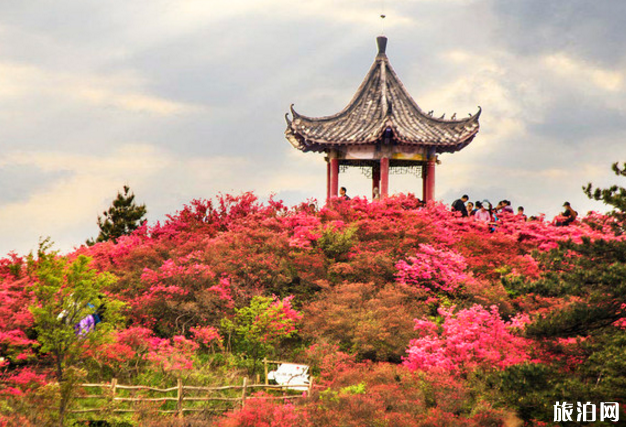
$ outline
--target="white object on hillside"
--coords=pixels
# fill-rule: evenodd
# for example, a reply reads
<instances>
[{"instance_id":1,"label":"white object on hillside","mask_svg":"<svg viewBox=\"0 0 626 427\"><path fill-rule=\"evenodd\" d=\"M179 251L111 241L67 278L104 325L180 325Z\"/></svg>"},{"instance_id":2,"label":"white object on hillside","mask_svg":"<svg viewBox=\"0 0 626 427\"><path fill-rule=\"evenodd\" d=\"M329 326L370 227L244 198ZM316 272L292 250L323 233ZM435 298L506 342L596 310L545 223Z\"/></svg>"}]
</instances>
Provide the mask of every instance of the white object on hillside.
<instances>
[{"instance_id":1,"label":"white object on hillside","mask_svg":"<svg viewBox=\"0 0 626 427\"><path fill-rule=\"evenodd\" d=\"M294 385L286 388L292 390L297 390L306 391L310 382L308 372L310 366L287 363L283 363L274 371L268 372L268 380L270 379L275 380L277 384L282 385Z\"/></svg>"}]
</instances>

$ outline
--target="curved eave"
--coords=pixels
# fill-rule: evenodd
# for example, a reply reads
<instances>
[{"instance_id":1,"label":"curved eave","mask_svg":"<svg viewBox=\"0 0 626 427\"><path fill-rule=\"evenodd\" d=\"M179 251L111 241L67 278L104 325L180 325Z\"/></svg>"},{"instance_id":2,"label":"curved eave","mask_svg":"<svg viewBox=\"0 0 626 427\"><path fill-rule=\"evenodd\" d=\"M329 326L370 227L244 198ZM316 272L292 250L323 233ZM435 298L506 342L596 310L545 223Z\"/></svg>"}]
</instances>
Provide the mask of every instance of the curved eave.
<instances>
[{"instance_id":1,"label":"curved eave","mask_svg":"<svg viewBox=\"0 0 626 427\"><path fill-rule=\"evenodd\" d=\"M432 144L431 140L452 140L456 143L469 137L479 126L478 121L482 111L479 106L476 113L465 119L454 120L437 118L423 112L408 93L391 68L386 71L392 75L392 88L389 92L388 107L384 108L380 99L372 99L371 93L358 93L347 107L339 113L331 116L311 117L300 114L294 110L293 103L290 107L293 121L286 115L287 124L294 134L299 134L305 139L315 143L339 145L368 144L378 142L386 128L390 128L402 143L414 145L427 143ZM370 79L366 78L362 86L366 85ZM365 110L368 114L362 115Z\"/></svg>"},{"instance_id":2,"label":"curved eave","mask_svg":"<svg viewBox=\"0 0 626 427\"><path fill-rule=\"evenodd\" d=\"M342 140L329 141L322 139L308 138L299 133L293 131L292 127L288 127L285 132L286 139L296 148L304 152L325 152L329 150L344 147L355 146L374 145L380 142L381 138L369 140L362 140L340 141ZM437 153L450 153L459 151L471 143L479 131L479 127L477 127L459 140L447 142L419 140L410 140L394 137L392 145L415 146L434 148Z\"/></svg>"},{"instance_id":3,"label":"curved eave","mask_svg":"<svg viewBox=\"0 0 626 427\"><path fill-rule=\"evenodd\" d=\"M311 126L299 119L291 121L287 119L286 135L297 135L302 141L307 141L307 145L314 144L330 145L334 146L341 145L353 145L374 144L381 140L386 129L390 128L393 133L393 139L402 144L409 145L426 145L430 146L441 145L458 145L475 136L480 127L478 121L480 112L464 122L458 122L453 126L442 127L438 126L430 127L425 130L407 130L390 119L372 125L367 129L359 129L366 134L347 138L343 137L337 137L329 138L312 130Z\"/></svg>"},{"instance_id":4,"label":"curved eave","mask_svg":"<svg viewBox=\"0 0 626 427\"><path fill-rule=\"evenodd\" d=\"M482 112L482 108L478 105L478 111L474 114L470 114L470 116L464 119L453 120L437 118L429 115L425 113L415 104L418 112L420 116L429 122L444 125L449 125L453 126L458 125L467 125L471 123L477 122Z\"/></svg>"}]
</instances>

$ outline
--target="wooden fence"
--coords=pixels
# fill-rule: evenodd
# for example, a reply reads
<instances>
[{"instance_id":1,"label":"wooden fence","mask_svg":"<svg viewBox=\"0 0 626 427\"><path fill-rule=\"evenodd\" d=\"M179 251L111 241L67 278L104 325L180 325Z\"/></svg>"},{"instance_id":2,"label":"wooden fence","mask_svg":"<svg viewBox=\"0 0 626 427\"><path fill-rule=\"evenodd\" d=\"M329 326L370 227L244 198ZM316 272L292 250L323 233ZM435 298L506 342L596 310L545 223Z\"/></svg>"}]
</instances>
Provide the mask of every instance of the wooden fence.
<instances>
[{"instance_id":1,"label":"wooden fence","mask_svg":"<svg viewBox=\"0 0 626 427\"><path fill-rule=\"evenodd\" d=\"M182 380L178 379L177 386L168 388L160 388L138 385L120 385L115 378L110 383L82 384L78 386L84 390L100 388L101 394L78 394L77 399L92 399L104 401L104 404L96 408L74 410L70 411L76 414L94 412L138 412L135 408L119 408L111 407L112 403L130 402L130 404L147 402L158 403L175 402L175 409L166 410L158 409L159 413L174 413L182 418L184 412L201 411L215 411L215 409L206 406L202 407L185 407L185 402L224 402L229 403L236 407L243 407L248 399L276 399L280 400L304 398L310 395L313 385L313 377L308 384L269 385L267 379L267 363L282 363L284 362L265 361L266 365L266 373L265 384L249 384L248 378L244 378L241 386L234 386L204 387L184 385ZM127 390L134 393L143 391L164 394L176 392L176 396L156 397L150 397L140 396L136 397L120 396L118 392L122 390ZM276 390L284 392L279 396L252 396L251 393L256 390ZM287 394L290 387L306 387L306 391L296 394ZM241 394L236 394L237 397L228 397L215 395L221 393L240 390ZM222 412L230 408L220 409Z\"/></svg>"}]
</instances>

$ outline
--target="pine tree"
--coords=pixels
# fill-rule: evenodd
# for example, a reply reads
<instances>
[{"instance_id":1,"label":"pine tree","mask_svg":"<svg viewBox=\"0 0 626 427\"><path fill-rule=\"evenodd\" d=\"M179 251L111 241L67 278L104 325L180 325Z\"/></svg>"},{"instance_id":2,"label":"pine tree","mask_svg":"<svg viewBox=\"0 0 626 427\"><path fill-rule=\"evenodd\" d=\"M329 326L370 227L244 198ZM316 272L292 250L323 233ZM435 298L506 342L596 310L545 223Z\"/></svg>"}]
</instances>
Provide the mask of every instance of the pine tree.
<instances>
[{"instance_id":1,"label":"pine tree","mask_svg":"<svg viewBox=\"0 0 626 427\"><path fill-rule=\"evenodd\" d=\"M129 187L125 185L123 188L123 195L120 191L108 210L103 212L103 216L98 216L98 224L100 232L94 243L91 238L87 243L91 245L95 243L111 240L115 241L120 236L130 234L145 222L143 218L147 212L145 204L139 205L135 204L135 195L131 192Z\"/></svg>"},{"instance_id":2,"label":"pine tree","mask_svg":"<svg viewBox=\"0 0 626 427\"><path fill-rule=\"evenodd\" d=\"M585 187L583 187L583 190L590 199L601 201L608 205L613 206L613 210L610 214L613 216L622 224L626 223L626 188L615 185L605 189L595 188L593 190L591 182ZM618 176L626 176L626 164L625 162L621 169L618 162L617 162L612 165L613 172Z\"/></svg>"},{"instance_id":3,"label":"pine tree","mask_svg":"<svg viewBox=\"0 0 626 427\"><path fill-rule=\"evenodd\" d=\"M507 404L513 405L524 420L529 421L534 418L545 421L550 421L552 405L557 401L578 402L596 402L623 401L626 397L626 360L624 356L626 345L626 279L626 242L617 240L609 241L584 239L582 244L562 242L557 249L537 255L545 274L537 280L504 281L509 292L533 297L546 298L559 302L537 314L532 323L526 326L525 333L528 338L534 338L541 349L539 353L550 354L550 363L517 365L509 368L500 375L502 395Z\"/></svg>"}]
</instances>

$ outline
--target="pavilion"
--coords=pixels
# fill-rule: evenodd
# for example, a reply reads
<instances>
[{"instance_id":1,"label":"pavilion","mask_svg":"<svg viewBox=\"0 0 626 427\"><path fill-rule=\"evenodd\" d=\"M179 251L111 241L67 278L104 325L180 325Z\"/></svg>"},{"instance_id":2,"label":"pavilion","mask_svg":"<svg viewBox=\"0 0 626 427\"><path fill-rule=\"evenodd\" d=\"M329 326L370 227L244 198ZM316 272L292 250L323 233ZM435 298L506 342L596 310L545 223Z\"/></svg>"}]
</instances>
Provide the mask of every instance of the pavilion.
<instances>
[{"instance_id":1,"label":"pavilion","mask_svg":"<svg viewBox=\"0 0 626 427\"><path fill-rule=\"evenodd\" d=\"M425 202L435 199L435 168L438 153L451 153L461 150L471 142L479 130L480 106L477 113L463 119L456 119L456 113L449 119L432 117L432 111L425 113L412 98L392 68L386 53L387 38L381 35L377 39L378 53L372 66L350 102L342 111L334 115L322 117L308 117L297 113L291 105L292 120L286 113L287 127L285 133L286 139L296 148L304 152L321 152L326 154L327 168L327 199L338 195L340 167L342 171L349 167L360 167L366 175L372 177L372 198L385 197L389 193L389 172L412 173L422 177L422 197Z\"/></svg>"}]
</instances>

